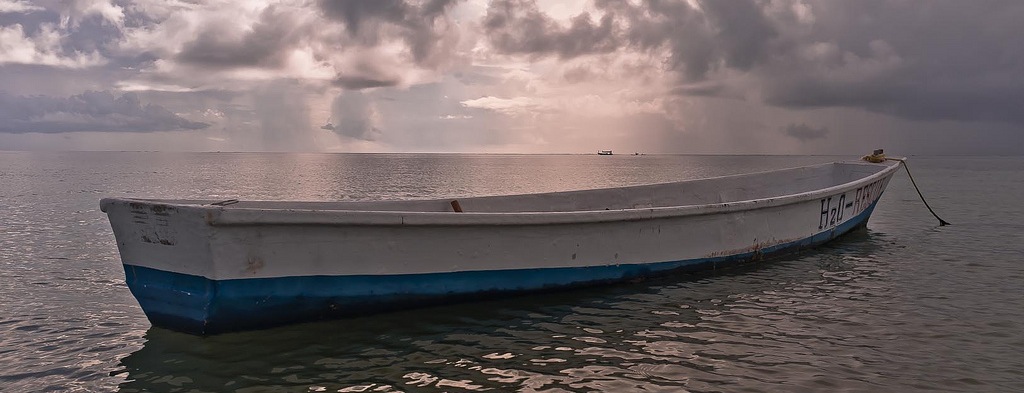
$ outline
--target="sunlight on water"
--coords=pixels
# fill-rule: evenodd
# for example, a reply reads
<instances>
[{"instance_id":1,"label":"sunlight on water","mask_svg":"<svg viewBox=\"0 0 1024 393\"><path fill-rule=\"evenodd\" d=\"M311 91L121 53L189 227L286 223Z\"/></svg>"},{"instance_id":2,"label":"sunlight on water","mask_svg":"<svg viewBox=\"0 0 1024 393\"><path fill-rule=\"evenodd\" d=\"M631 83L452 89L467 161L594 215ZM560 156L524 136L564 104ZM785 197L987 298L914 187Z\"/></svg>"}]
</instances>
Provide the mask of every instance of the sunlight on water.
<instances>
[{"instance_id":1,"label":"sunlight on water","mask_svg":"<svg viewBox=\"0 0 1024 393\"><path fill-rule=\"evenodd\" d=\"M1024 158L918 158L909 162L929 202L954 226L938 227L902 173L893 180L866 230L812 252L722 274L675 277L634 284L471 303L201 338L151 327L127 288L109 225L97 205L103 196L292 200L347 200L480 195L564 190L669 181L827 162L836 157L379 155L358 154L0 153L0 278L4 284L0 296L0 390L257 392L566 391L1023 391L1024 273L1024 212L1015 205L1024 191Z\"/></svg>"}]
</instances>

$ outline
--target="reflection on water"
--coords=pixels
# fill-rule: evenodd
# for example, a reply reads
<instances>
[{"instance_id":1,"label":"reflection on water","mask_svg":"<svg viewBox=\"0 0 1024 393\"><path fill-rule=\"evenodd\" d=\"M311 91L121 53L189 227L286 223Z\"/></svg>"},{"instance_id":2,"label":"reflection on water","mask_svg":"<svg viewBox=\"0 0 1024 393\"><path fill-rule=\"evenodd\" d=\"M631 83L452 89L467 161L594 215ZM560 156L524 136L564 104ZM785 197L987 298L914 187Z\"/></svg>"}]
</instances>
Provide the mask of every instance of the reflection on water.
<instances>
[{"instance_id":1,"label":"reflection on water","mask_svg":"<svg viewBox=\"0 0 1024 393\"><path fill-rule=\"evenodd\" d=\"M719 274L679 276L627 285L528 296L202 338L151 328L126 286L109 226L96 206L99 197L117 195L175 197L330 200L481 195L562 190L668 181L832 161L833 157L547 156L310 154L27 153L0 153L0 346L0 391L39 391L43 390L220 392L307 391L355 392L472 391L1023 391L1024 348L1024 245L1024 215L1015 196L1024 195L1024 158L912 159L916 178L932 204L954 226L938 228L903 174L893 179L867 229L817 251Z\"/></svg>"},{"instance_id":2,"label":"reflection on water","mask_svg":"<svg viewBox=\"0 0 1024 393\"><path fill-rule=\"evenodd\" d=\"M872 348L875 341L892 339L894 334L873 330L866 321L885 315L867 316L859 303L883 296L888 290L876 284L885 276L878 265L860 263L878 251L885 240L860 232L831 249L828 257L797 258L713 275L668 278L641 284L521 297L507 300L442 307L352 319L200 338L155 328L148 330L144 347L122 359L127 381L121 384L122 391L168 390L174 387L211 391L254 387L343 391L467 390L526 391L625 391L734 390L784 382L795 389L847 385L859 378L865 388L872 384L862 373L850 373L850 368L865 368L855 354ZM862 328L873 332L866 341L858 336ZM785 381L772 376L785 369ZM751 370L758 370L765 375L750 375Z\"/></svg>"}]
</instances>

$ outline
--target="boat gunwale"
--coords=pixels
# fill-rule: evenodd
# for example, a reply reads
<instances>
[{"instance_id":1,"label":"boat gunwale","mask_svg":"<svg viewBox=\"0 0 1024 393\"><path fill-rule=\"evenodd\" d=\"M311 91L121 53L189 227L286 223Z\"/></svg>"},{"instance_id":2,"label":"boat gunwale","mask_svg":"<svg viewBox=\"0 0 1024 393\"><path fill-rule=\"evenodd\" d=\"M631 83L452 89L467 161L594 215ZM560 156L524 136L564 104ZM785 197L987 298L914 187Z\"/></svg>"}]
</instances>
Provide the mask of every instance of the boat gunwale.
<instances>
[{"instance_id":1,"label":"boat gunwale","mask_svg":"<svg viewBox=\"0 0 1024 393\"><path fill-rule=\"evenodd\" d=\"M192 204L152 199L118 198L105 198L100 202L105 212L105 205L118 201L152 204L206 211L206 223L212 226L254 226L287 225L336 226L498 226L574 224L635 221L692 216L721 214L794 204L816 199L864 184L868 184L890 175L898 169L898 163L886 163L880 164L852 161L843 161L813 165L664 183L608 188L602 190L622 188L674 184L692 181L730 178L840 164L847 164L884 167L872 174L844 183L824 188L763 198L706 204L644 207L602 210L494 212L443 212L371 210L313 209L278 208L255 208ZM549 194L601 190L592 189L554 192ZM424 199L428 201L446 199ZM541 195L537 194L517 194L522 195Z\"/></svg>"}]
</instances>

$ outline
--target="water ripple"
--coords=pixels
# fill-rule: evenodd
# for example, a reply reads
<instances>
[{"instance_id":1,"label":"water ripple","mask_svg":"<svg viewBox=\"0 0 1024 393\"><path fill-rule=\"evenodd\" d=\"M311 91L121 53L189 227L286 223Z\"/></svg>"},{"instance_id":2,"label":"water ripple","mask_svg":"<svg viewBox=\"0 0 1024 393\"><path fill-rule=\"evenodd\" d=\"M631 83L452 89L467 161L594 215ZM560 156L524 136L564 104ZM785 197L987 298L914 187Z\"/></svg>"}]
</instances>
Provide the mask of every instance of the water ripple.
<instances>
[{"instance_id":1,"label":"water ripple","mask_svg":"<svg viewBox=\"0 0 1024 393\"><path fill-rule=\"evenodd\" d=\"M151 328L127 289L109 227L96 205L100 195L273 199L342 200L531 192L665 181L830 161L823 157L721 157L645 156L641 162L578 156L363 155L87 153L0 153L0 282L0 391L248 392L346 392L509 391L534 392L627 391L671 392L966 391L1024 391L1024 359L1019 348L1024 348L1024 265L1024 215L1012 195L1024 195L1024 159L915 159L915 176L952 227L937 227L904 177L894 178L868 228L820 250L724 273L675 277L635 284L523 297L201 338Z\"/></svg>"}]
</instances>

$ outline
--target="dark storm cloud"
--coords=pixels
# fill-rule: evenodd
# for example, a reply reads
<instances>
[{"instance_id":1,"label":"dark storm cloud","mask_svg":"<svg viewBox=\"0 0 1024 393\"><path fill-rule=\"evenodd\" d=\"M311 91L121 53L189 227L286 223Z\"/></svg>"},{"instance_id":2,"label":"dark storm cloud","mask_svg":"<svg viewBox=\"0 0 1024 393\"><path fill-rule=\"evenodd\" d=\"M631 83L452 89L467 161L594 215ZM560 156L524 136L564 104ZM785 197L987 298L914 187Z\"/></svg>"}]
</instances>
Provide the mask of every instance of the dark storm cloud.
<instances>
[{"instance_id":1,"label":"dark storm cloud","mask_svg":"<svg viewBox=\"0 0 1024 393\"><path fill-rule=\"evenodd\" d=\"M353 76L340 76L332 81L333 85L352 90L358 90L370 88L396 86L400 81L396 78L373 78Z\"/></svg>"},{"instance_id":2,"label":"dark storm cloud","mask_svg":"<svg viewBox=\"0 0 1024 393\"><path fill-rule=\"evenodd\" d=\"M709 72L721 67L747 71L762 61L768 54L768 46L778 33L760 6L760 2L742 0L700 2L701 8L697 10L684 1L663 1L647 0L636 6L621 2L601 1L596 2L604 11L624 20L626 37L631 46L644 50L667 48L669 52L668 68L679 73L690 81L703 80Z\"/></svg>"},{"instance_id":3,"label":"dark storm cloud","mask_svg":"<svg viewBox=\"0 0 1024 393\"><path fill-rule=\"evenodd\" d=\"M349 90L358 90L385 87L389 87L399 85L402 81L402 77L396 73L403 71L381 66L371 59L364 59L350 65L343 70L331 81L332 85Z\"/></svg>"},{"instance_id":4,"label":"dark storm cloud","mask_svg":"<svg viewBox=\"0 0 1024 393\"><path fill-rule=\"evenodd\" d=\"M186 44L176 56L176 60L183 63L220 68L245 67L255 67L278 68L282 66L287 52L299 42L303 34L302 29L294 16L280 11L272 5L261 13L259 21L252 25L251 30L242 36L234 37L222 27L217 25L209 25L192 41Z\"/></svg>"},{"instance_id":5,"label":"dark storm cloud","mask_svg":"<svg viewBox=\"0 0 1024 393\"><path fill-rule=\"evenodd\" d=\"M838 82L817 80L797 81L784 85L773 84L766 92L765 102L771 105L795 109L833 107L853 107L913 120L937 120L997 122L1024 124L1024 84L1010 78L1003 84L996 86L981 84L973 85L956 81L917 79L912 75L903 80L887 83L883 80L863 82L855 85Z\"/></svg>"},{"instance_id":6,"label":"dark storm cloud","mask_svg":"<svg viewBox=\"0 0 1024 393\"><path fill-rule=\"evenodd\" d=\"M681 74L686 80L693 81L703 80L709 72L721 67L746 71L763 61L769 54L766 49L778 33L758 2L741 0L731 1L711 1L699 3L701 8L695 9L687 1L666 1L646 0L637 5L617 1L599 0L595 2L600 9L622 21L625 39L631 47L645 51L667 49L669 56L666 67Z\"/></svg>"},{"instance_id":7,"label":"dark storm cloud","mask_svg":"<svg viewBox=\"0 0 1024 393\"><path fill-rule=\"evenodd\" d=\"M154 53L121 50L120 46L125 37L121 26L113 23L98 14L83 15L79 12L71 11L71 2L54 3L38 2L40 9L24 13L0 13L0 26L6 27L20 25L26 37L36 37L47 29L54 29L60 33L60 40L53 54L68 58L89 54L96 54L103 64L93 64L91 68L104 68L114 71L124 68L138 69L150 64L159 58ZM132 28L151 27L158 22L137 9L124 3L123 27Z\"/></svg>"},{"instance_id":8,"label":"dark storm cloud","mask_svg":"<svg viewBox=\"0 0 1024 393\"><path fill-rule=\"evenodd\" d=\"M667 48L670 55L666 65L668 69L682 73L690 80L700 80L717 65L744 70L750 69L767 55L766 46L777 33L760 7L753 1L740 1L706 2L701 10L694 9L686 1L645 1L638 5L617 1L598 0L594 3L604 14L595 25L589 14L583 13L573 18L568 26L563 26L540 11L535 0L496 0L491 2L482 24L488 39L498 52L534 56L553 55L568 58L591 54L607 53L623 48L645 51Z\"/></svg>"},{"instance_id":9,"label":"dark storm cloud","mask_svg":"<svg viewBox=\"0 0 1024 393\"><path fill-rule=\"evenodd\" d=\"M716 41L717 57L725 61L726 66L742 70L748 70L763 59L767 53L770 41L777 36L777 31L765 14L764 10L756 3L752 1L707 1L701 3L707 16L714 26L714 37Z\"/></svg>"},{"instance_id":10,"label":"dark storm cloud","mask_svg":"<svg viewBox=\"0 0 1024 393\"><path fill-rule=\"evenodd\" d=\"M86 53L93 52L99 52L103 57L107 58L112 56L112 45L122 36L119 28L107 22L99 16L86 18L76 25L73 34L68 34L62 46L67 53L79 52Z\"/></svg>"},{"instance_id":11,"label":"dark storm cloud","mask_svg":"<svg viewBox=\"0 0 1024 393\"><path fill-rule=\"evenodd\" d=\"M595 0L594 5L603 14L597 26L579 16L570 24L558 23L540 11L533 0L494 0L481 23L491 45L501 53L517 55L571 57L621 50L665 55L664 69L676 73L678 85L670 90L672 94L729 97L754 97L769 105L793 109L829 107L856 108L908 119L1024 123L1024 52L1024 2L995 0L977 1L905 1L887 0L780 2L745 0L691 2L680 0L642 0L637 3L608 0ZM576 83L587 74L574 70L566 79Z\"/></svg>"},{"instance_id":12,"label":"dark storm cloud","mask_svg":"<svg viewBox=\"0 0 1024 393\"><path fill-rule=\"evenodd\" d=\"M447 55L438 52L438 48L442 46L444 35L454 33L449 24L444 18L446 12L457 0L431 0L420 2L412 2L401 0L353 0L341 1L321 0L318 4L325 17L342 22L350 36L358 38L366 45L372 46L377 44L382 34L381 26L388 25L400 28L398 34L407 45L414 60L418 65L434 66L439 60L435 57Z\"/></svg>"},{"instance_id":13,"label":"dark storm cloud","mask_svg":"<svg viewBox=\"0 0 1024 393\"><path fill-rule=\"evenodd\" d=\"M449 21L439 22L450 6L454 4L456 0L431 0L423 3L417 8L418 12L414 13L406 19L405 25L406 29L401 34L409 47L414 60L418 64L422 66L435 67L443 58L452 55L448 53L439 53L447 49L443 44L445 36L456 34Z\"/></svg>"},{"instance_id":14,"label":"dark storm cloud","mask_svg":"<svg viewBox=\"0 0 1024 393\"><path fill-rule=\"evenodd\" d=\"M875 0L816 4L813 28L798 44L811 40L833 44L836 49L811 60L792 50L776 54L778 61L756 73L764 85L763 94L766 103L789 108L807 108L831 106L853 107L910 119L997 122L1024 124L1024 59L1024 23L1024 3L1015 1L985 1L969 2L947 1L904 2Z\"/></svg>"},{"instance_id":15,"label":"dark storm cloud","mask_svg":"<svg viewBox=\"0 0 1024 393\"><path fill-rule=\"evenodd\" d=\"M411 12L411 7L403 0L361 0L343 1L321 0L318 4L326 16L344 22L347 30L352 34L358 34L365 20L376 19L394 23L401 23L405 21L407 13Z\"/></svg>"},{"instance_id":16,"label":"dark storm cloud","mask_svg":"<svg viewBox=\"0 0 1024 393\"><path fill-rule=\"evenodd\" d=\"M824 127L817 128L802 123L798 124L791 124L781 130L786 135L802 141L807 141L824 138L829 134L828 128Z\"/></svg>"},{"instance_id":17,"label":"dark storm cloud","mask_svg":"<svg viewBox=\"0 0 1024 393\"><path fill-rule=\"evenodd\" d=\"M59 42L51 42L52 46L47 48L53 54L65 58L72 58L89 54L95 54L105 62L115 56L114 52L118 41L122 36L120 29L98 15L80 19L73 27L65 29L62 25L62 13L46 8L27 13L0 13L0 27L8 27L20 26L25 37L29 39L36 38L44 34L55 32L61 36Z\"/></svg>"},{"instance_id":18,"label":"dark storm cloud","mask_svg":"<svg viewBox=\"0 0 1024 393\"><path fill-rule=\"evenodd\" d=\"M233 33L231 26L209 24L192 40L186 43L174 57L177 62L194 66L221 69L248 67L279 69L286 64L287 58L296 48L308 44L316 48L318 60L332 51L342 52L374 49L389 39L398 39L404 43L414 66L435 69L453 55L448 48L456 32L445 13L455 1L449 0L433 0L422 2L411 2L396 0L371 0L325 1L316 4L325 20L314 21L318 23L339 23L345 27L345 36L324 37L317 35L316 25L284 7L270 6L263 11L259 19L243 33ZM403 70L389 69L385 66L369 60L358 64L352 69L342 69L332 84L349 89L360 89L398 85Z\"/></svg>"},{"instance_id":19,"label":"dark storm cloud","mask_svg":"<svg viewBox=\"0 0 1024 393\"><path fill-rule=\"evenodd\" d=\"M384 21L396 24L419 24L413 21L418 18L434 18L443 14L450 5L454 4L457 0L431 0L422 2L418 4L412 4L404 0L349 0L343 1L321 0L318 5L327 17L342 21L351 34L358 34L365 21L376 20Z\"/></svg>"},{"instance_id":20,"label":"dark storm cloud","mask_svg":"<svg viewBox=\"0 0 1024 393\"><path fill-rule=\"evenodd\" d=\"M612 52L619 47L612 15L606 15L596 24L592 23L589 14L583 13L573 18L568 27L562 27L559 23L542 13L534 0L494 0L490 4L483 22L484 30L493 46L500 52L510 54L544 55L555 54L562 58L571 58L587 54Z\"/></svg>"},{"instance_id":21,"label":"dark storm cloud","mask_svg":"<svg viewBox=\"0 0 1024 393\"><path fill-rule=\"evenodd\" d=\"M52 24L56 24L60 22L61 16L59 12L51 10L44 9L25 13L0 13L0 26L10 26L16 24L20 24L24 30L25 34L30 36L38 33L42 24L47 23Z\"/></svg>"},{"instance_id":22,"label":"dark storm cloud","mask_svg":"<svg viewBox=\"0 0 1024 393\"><path fill-rule=\"evenodd\" d=\"M717 83L700 83L696 84L692 84L674 87L671 91L674 94L686 96L723 96L726 92L725 87Z\"/></svg>"},{"instance_id":23,"label":"dark storm cloud","mask_svg":"<svg viewBox=\"0 0 1024 393\"><path fill-rule=\"evenodd\" d=\"M187 120L160 106L149 104L143 105L135 94L129 93L117 96L109 92L88 91L84 93L65 98L38 96L14 96L0 91L0 132L13 133L28 133L32 132L47 133L97 131L132 132L144 132L178 130L195 130L207 128L209 124Z\"/></svg>"}]
</instances>

